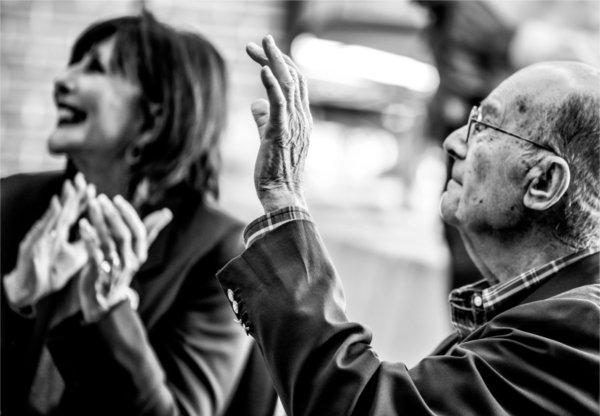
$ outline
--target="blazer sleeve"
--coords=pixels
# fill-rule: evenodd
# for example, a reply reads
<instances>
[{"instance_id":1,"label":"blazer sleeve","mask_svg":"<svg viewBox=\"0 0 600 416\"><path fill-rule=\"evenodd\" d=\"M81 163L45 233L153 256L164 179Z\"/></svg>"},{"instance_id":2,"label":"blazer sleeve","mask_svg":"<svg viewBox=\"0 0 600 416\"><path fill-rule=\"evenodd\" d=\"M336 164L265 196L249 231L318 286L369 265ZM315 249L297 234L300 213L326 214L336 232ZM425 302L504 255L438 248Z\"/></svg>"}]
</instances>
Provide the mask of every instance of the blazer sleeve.
<instances>
[{"instance_id":1,"label":"blazer sleeve","mask_svg":"<svg viewBox=\"0 0 600 416\"><path fill-rule=\"evenodd\" d=\"M499 316L467 340L456 345L444 355L429 356L411 370L401 363L382 362L371 346L371 334L365 327L347 320L343 292L339 278L312 223L307 221L295 221L284 225L258 240L217 275L224 290L234 294L238 313L260 346L276 389L289 416L310 415L415 415L597 414L598 409L598 376L599 364L597 327L599 323L598 287L588 300L559 299L547 302L536 302L516 308Z\"/></svg>"},{"instance_id":2,"label":"blazer sleeve","mask_svg":"<svg viewBox=\"0 0 600 416\"><path fill-rule=\"evenodd\" d=\"M178 297L158 327L148 334L141 319L125 300L98 322L83 326L79 317L66 321L51 331L48 337L48 346L67 387L65 393L77 396L75 400L65 399L64 403L74 402L85 403L91 414L116 415L216 415L223 410L242 372L250 345L249 340L233 320L214 275L225 262L240 252L239 235L237 231L225 238L218 246L191 269Z\"/></svg>"}]
</instances>

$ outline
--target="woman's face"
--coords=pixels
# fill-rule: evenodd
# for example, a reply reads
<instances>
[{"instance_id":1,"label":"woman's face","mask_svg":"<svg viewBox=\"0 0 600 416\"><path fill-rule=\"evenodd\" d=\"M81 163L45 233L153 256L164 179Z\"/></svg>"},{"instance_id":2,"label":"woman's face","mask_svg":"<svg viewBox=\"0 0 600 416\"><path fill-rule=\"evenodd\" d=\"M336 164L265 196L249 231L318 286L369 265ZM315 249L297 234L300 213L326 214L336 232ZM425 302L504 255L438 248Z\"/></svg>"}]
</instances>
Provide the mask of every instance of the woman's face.
<instances>
[{"instance_id":1,"label":"woman's face","mask_svg":"<svg viewBox=\"0 0 600 416\"><path fill-rule=\"evenodd\" d=\"M138 86L110 68L110 63L116 39L112 36L94 45L78 62L70 65L55 81L55 100L58 116L56 128L49 138L49 148L52 153L64 153L81 158L121 158L126 148L140 133L143 122L141 106L141 90Z\"/></svg>"}]
</instances>

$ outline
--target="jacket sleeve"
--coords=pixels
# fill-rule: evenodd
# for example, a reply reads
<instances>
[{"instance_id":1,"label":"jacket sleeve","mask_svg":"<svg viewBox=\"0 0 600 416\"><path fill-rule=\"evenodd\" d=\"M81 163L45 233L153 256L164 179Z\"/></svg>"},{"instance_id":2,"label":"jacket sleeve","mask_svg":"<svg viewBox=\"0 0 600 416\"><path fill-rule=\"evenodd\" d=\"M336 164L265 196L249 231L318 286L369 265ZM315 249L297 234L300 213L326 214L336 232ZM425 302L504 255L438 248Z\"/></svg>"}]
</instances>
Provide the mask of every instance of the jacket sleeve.
<instances>
[{"instance_id":1,"label":"jacket sleeve","mask_svg":"<svg viewBox=\"0 0 600 416\"><path fill-rule=\"evenodd\" d=\"M90 410L87 414L120 415L218 415L227 403L242 371L250 347L249 340L234 321L214 275L227 260L239 253L239 235L229 237L193 267L172 306L149 334L136 311L132 310L128 302L122 302L97 323L82 325L79 317L67 320L51 331L48 338L48 347L66 385L65 393L76 397L64 398L63 403L85 403Z\"/></svg>"},{"instance_id":2,"label":"jacket sleeve","mask_svg":"<svg viewBox=\"0 0 600 416\"><path fill-rule=\"evenodd\" d=\"M444 355L427 357L411 370L401 363L382 362L370 346L371 334L362 326L347 319L343 292L340 281L313 224L307 221L295 221L284 225L257 241L217 275L224 290L235 295L238 314L260 346L278 393L289 416L310 415L421 415L592 414L598 411L598 375L599 363L597 327L599 323L597 302L574 302L570 300L531 303L499 316L468 339L454 346ZM572 339L581 337L586 338L574 349ZM586 321L587 332L572 323ZM555 363L570 363L571 369Z\"/></svg>"}]
</instances>

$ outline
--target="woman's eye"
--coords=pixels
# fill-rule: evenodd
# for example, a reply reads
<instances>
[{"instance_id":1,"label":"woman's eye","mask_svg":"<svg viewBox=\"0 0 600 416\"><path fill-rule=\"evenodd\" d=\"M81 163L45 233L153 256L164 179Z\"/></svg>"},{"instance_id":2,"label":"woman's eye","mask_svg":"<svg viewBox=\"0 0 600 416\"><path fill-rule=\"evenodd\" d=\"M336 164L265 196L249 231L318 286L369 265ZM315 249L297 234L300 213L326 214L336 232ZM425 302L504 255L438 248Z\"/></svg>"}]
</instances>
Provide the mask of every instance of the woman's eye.
<instances>
[{"instance_id":1,"label":"woman's eye","mask_svg":"<svg viewBox=\"0 0 600 416\"><path fill-rule=\"evenodd\" d=\"M88 65L88 70L91 72L105 73L103 66L102 65L97 58L93 57L90 61Z\"/></svg>"}]
</instances>

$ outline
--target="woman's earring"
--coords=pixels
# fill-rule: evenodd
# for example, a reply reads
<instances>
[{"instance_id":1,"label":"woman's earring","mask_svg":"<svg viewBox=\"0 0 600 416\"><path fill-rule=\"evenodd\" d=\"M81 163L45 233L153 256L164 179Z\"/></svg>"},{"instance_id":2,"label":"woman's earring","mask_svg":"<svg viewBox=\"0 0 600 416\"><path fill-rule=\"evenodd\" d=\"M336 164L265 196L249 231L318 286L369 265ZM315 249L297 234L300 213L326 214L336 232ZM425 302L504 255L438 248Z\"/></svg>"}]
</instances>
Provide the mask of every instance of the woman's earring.
<instances>
[{"instance_id":1,"label":"woman's earring","mask_svg":"<svg viewBox=\"0 0 600 416\"><path fill-rule=\"evenodd\" d=\"M133 165L137 164L140 160L142 155L142 150L141 146L137 145L132 145L129 149L126 154L126 161L127 161L129 165Z\"/></svg>"}]
</instances>

